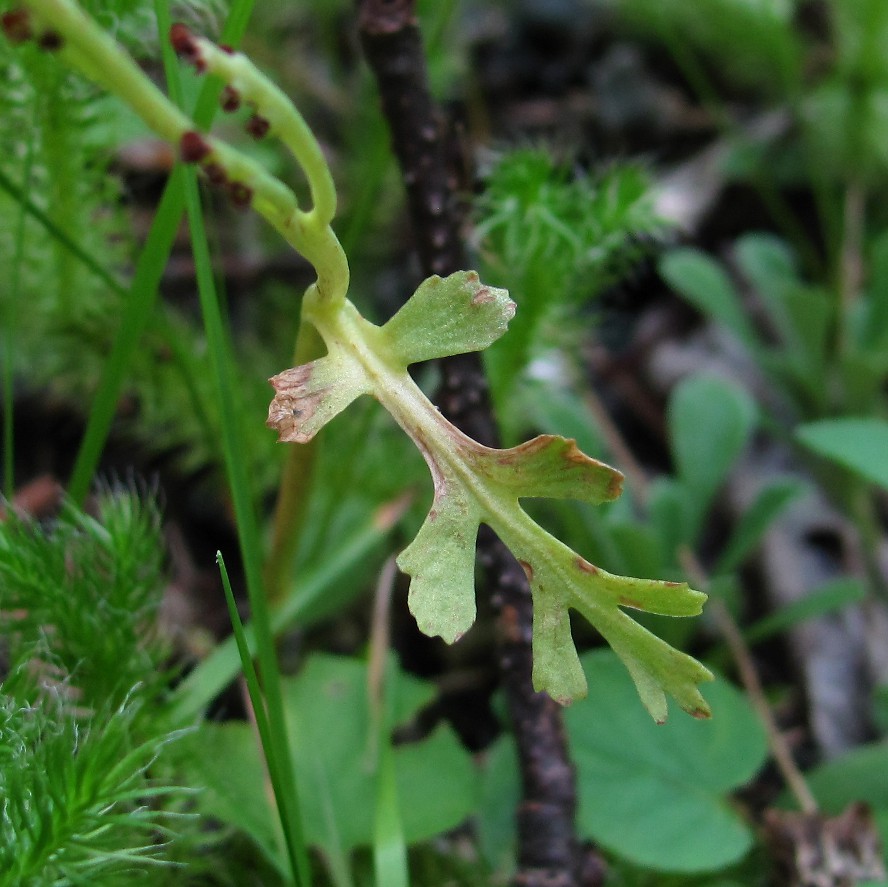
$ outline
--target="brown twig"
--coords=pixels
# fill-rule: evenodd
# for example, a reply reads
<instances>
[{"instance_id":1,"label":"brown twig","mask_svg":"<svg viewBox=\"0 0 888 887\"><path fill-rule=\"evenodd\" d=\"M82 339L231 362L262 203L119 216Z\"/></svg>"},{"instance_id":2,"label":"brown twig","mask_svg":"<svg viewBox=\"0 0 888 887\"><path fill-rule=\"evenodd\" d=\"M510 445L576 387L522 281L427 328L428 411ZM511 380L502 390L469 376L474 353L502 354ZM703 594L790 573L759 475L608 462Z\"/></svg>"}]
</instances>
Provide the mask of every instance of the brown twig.
<instances>
[{"instance_id":1,"label":"brown twig","mask_svg":"<svg viewBox=\"0 0 888 887\"><path fill-rule=\"evenodd\" d=\"M522 799L518 812L518 870L513 883L522 887L568 887L597 884L597 878L581 875L582 862L574 827L576 801L575 776L569 757L560 709L547 695L534 692L532 685L532 600L524 573L494 534L483 527L479 539L479 556L498 616L498 659L518 750L522 781ZM415 16L415 0L359 0L359 21L363 49L376 78L406 188L416 247L424 273L444 275L467 268L462 233L466 210L457 197L460 178L447 127L430 94L421 36ZM438 399L442 414L484 445L497 446L498 437L481 362L476 353L441 360L442 387Z\"/></svg>"}]
</instances>

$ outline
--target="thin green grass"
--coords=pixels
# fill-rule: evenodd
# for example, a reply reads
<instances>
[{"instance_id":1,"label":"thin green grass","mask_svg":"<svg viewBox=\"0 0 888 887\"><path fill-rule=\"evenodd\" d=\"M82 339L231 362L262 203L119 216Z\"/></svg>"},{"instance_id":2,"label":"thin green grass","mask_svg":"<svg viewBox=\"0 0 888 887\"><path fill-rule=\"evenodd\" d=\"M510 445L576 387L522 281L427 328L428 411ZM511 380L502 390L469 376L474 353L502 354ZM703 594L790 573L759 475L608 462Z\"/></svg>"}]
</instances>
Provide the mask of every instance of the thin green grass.
<instances>
[{"instance_id":1,"label":"thin green grass","mask_svg":"<svg viewBox=\"0 0 888 887\"><path fill-rule=\"evenodd\" d=\"M265 752L267 766L277 802L277 807L294 881L298 884L309 885L308 862L302 832L300 814L293 786L287 784L287 774L269 753L276 744L265 701L253 662L244 626L240 618L222 553L217 551L217 563L220 570L232 627L262 746ZM291 802L285 802L289 796Z\"/></svg>"}]
</instances>

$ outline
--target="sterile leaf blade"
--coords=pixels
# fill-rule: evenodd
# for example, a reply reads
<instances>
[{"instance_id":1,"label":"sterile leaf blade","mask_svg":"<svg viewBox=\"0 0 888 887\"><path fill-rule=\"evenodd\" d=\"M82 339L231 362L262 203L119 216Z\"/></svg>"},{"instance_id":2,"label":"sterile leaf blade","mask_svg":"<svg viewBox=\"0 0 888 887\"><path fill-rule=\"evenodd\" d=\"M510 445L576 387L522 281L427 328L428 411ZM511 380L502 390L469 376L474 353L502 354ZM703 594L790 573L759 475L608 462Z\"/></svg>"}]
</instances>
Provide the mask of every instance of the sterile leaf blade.
<instances>
[{"instance_id":1,"label":"sterile leaf blade","mask_svg":"<svg viewBox=\"0 0 888 887\"><path fill-rule=\"evenodd\" d=\"M289 369L269 379L277 394L270 404L266 425L279 431L279 441L306 443L328 422L350 405L356 398L370 390L364 378L340 354L332 353L313 362Z\"/></svg>"},{"instance_id":2,"label":"sterile leaf blade","mask_svg":"<svg viewBox=\"0 0 888 887\"><path fill-rule=\"evenodd\" d=\"M469 352L482 350L502 336L515 312L515 303L510 300L506 290L486 286L481 283L475 271L460 271L443 278L436 275L425 280L413 295L382 329L384 340L391 352L403 366L423 361Z\"/></svg>"},{"instance_id":3,"label":"sterile leaf blade","mask_svg":"<svg viewBox=\"0 0 888 887\"><path fill-rule=\"evenodd\" d=\"M434 504L413 542L397 558L398 567L411 577L408 604L420 630L430 636L440 635L447 643L453 643L471 627L476 615L474 581L475 545L479 523L479 515L472 501L455 489L436 497Z\"/></svg>"},{"instance_id":4,"label":"sterile leaf blade","mask_svg":"<svg viewBox=\"0 0 888 887\"><path fill-rule=\"evenodd\" d=\"M485 464L479 464L479 470L488 472L498 484L512 488L516 498L545 498L572 499L598 504L619 498L622 488L623 474L612 467L588 456L577 447L576 441L553 435L541 435L510 449L489 451Z\"/></svg>"}]
</instances>

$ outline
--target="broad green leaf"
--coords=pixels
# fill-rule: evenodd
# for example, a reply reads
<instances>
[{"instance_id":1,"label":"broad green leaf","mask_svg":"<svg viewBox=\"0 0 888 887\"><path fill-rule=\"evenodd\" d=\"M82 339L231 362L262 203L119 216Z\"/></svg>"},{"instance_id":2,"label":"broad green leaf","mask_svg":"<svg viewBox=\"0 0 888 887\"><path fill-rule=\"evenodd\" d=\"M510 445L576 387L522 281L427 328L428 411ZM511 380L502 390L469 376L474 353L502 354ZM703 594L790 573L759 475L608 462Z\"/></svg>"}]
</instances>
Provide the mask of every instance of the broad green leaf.
<instances>
[{"instance_id":1,"label":"broad green leaf","mask_svg":"<svg viewBox=\"0 0 888 887\"><path fill-rule=\"evenodd\" d=\"M802 425L796 430L796 437L804 445L815 452L844 466L868 481L888 489L888 421L877 418L844 418L823 420Z\"/></svg>"},{"instance_id":2,"label":"broad green leaf","mask_svg":"<svg viewBox=\"0 0 888 887\"><path fill-rule=\"evenodd\" d=\"M269 803L270 790L255 731L249 724L238 722L219 724L204 722L194 731L185 736L178 749L174 749L174 756L179 765L187 774L191 785L201 789L194 800L201 813L233 826L248 835L282 874L286 875L290 872L277 822Z\"/></svg>"},{"instance_id":3,"label":"broad green leaf","mask_svg":"<svg viewBox=\"0 0 888 887\"><path fill-rule=\"evenodd\" d=\"M678 385L672 394L667 414L672 451L677 473L682 482L693 494L701 516L747 442L756 422L756 407L746 391L734 384L713 376L700 375L687 378Z\"/></svg>"},{"instance_id":4,"label":"broad green leaf","mask_svg":"<svg viewBox=\"0 0 888 887\"><path fill-rule=\"evenodd\" d=\"M274 379L279 392L269 411L269 422L286 440L306 440L361 391L373 394L412 439L427 462L434 484L434 502L418 534L397 560L400 567L412 577L408 603L422 631L455 642L474 622L474 552L479 523L489 524L520 562L529 579L534 602L534 687L565 703L585 694L586 685L570 632L569 608L582 613L617 650L638 687L643 703L657 721L666 718L668 692L692 715L706 717L710 710L696 686L710 677L703 665L672 648L630 618L621 608L633 608L666 615L687 616L699 614L706 596L681 583L624 578L602 571L541 528L520 506L520 499L544 497L600 504L620 495L622 474L581 452L572 440L546 434L511 449L497 450L479 445L445 420L412 380L406 366L417 360L479 348L501 335L515 308L505 292L484 287L472 272L461 272L443 280L432 277L388 324L380 328L364 320L349 302L333 313L314 308L309 316L326 342L328 356L305 367L287 371Z\"/></svg>"},{"instance_id":5,"label":"broad green leaf","mask_svg":"<svg viewBox=\"0 0 888 887\"><path fill-rule=\"evenodd\" d=\"M367 698L367 667L362 661L315 654L300 675L284 682L285 702L307 842L337 855L373 843L377 785L375 735ZM282 871L287 870L278 842L256 735L248 725L231 723L222 725L205 724L185 739L189 744L179 761L186 763L204 789L196 798L201 811L244 830ZM405 838L411 844L458 825L474 809L477 782L471 759L449 727L439 727L426 740L393 748L392 757ZM434 698L435 687L400 672L394 722L401 723Z\"/></svg>"},{"instance_id":6,"label":"broad green leaf","mask_svg":"<svg viewBox=\"0 0 888 887\"><path fill-rule=\"evenodd\" d=\"M285 697L308 841L323 845L331 823L345 848L372 844L377 783L374 768L374 732L367 696L367 670L363 661L315 654L300 674L285 686ZM404 837L411 844L457 825L473 810L476 795L475 774L471 759L449 727L441 727L420 743L396 746L393 755ZM401 723L434 698L433 686L400 672L393 723Z\"/></svg>"},{"instance_id":7,"label":"broad green leaf","mask_svg":"<svg viewBox=\"0 0 888 887\"><path fill-rule=\"evenodd\" d=\"M590 705L570 709L564 714L578 776L578 826L580 833L630 861L653 869L691 873L722 868L743 856L754 842L752 832L734 808L729 793L753 778L768 757L764 731L744 696L719 677L707 691L719 717L702 722L679 718L657 728L632 703L633 689L611 651L602 650L583 655L582 661L590 686Z\"/></svg>"},{"instance_id":8,"label":"broad green leaf","mask_svg":"<svg viewBox=\"0 0 888 887\"><path fill-rule=\"evenodd\" d=\"M720 264L698 250L684 248L672 251L662 258L659 267L660 273L673 290L677 292L702 313L723 324L748 346L755 347L756 335L748 319L741 300L733 284Z\"/></svg>"},{"instance_id":9,"label":"broad green leaf","mask_svg":"<svg viewBox=\"0 0 888 887\"><path fill-rule=\"evenodd\" d=\"M750 506L745 510L733 531L717 563L714 573L729 573L738 568L759 542L772 523L789 504L805 490L805 486L797 481L785 479L775 481L761 490Z\"/></svg>"},{"instance_id":10,"label":"broad green leaf","mask_svg":"<svg viewBox=\"0 0 888 887\"><path fill-rule=\"evenodd\" d=\"M394 359L404 365L461 353L483 350L503 335L515 311L515 305L509 298L506 290L484 286L480 281L476 272L455 272L444 279L435 275L424 281L413 295L381 330Z\"/></svg>"}]
</instances>

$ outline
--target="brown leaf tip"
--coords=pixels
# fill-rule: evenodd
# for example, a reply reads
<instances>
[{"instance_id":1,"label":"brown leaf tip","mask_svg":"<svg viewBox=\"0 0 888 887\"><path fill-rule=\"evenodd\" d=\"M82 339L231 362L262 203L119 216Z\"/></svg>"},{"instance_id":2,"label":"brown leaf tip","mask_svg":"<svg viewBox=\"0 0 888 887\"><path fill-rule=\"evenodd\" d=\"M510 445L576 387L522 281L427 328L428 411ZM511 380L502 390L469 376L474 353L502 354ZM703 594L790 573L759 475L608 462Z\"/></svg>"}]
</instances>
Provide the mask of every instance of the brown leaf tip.
<instances>
[{"instance_id":1,"label":"brown leaf tip","mask_svg":"<svg viewBox=\"0 0 888 887\"><path fill-rule=\"evenodd\" d=\"M270 378L269 381L275 389L276 395L270 405L266 425L277 430L279 434L279 441L305 443L313 437L313 432L307 434L304 429L306 423L315 413L322 397L320 393L311 394L305 388L311 376L312 365L308 364L287 370Z\"/></svg>"},{"instance_id":2,"label":"brown leaf tip","mask_svg":"<svg viewBox=\"0 0 888 887\"><path fill-rule=\"evenodd\" d=\"M203 135L196 131L191 130L184 132L180 140L180 155L183 161L187 163L195 163L200 162L206 158L211 152L211 147Z\"/></svg>"},{"instance_id":3,"label":"brown leaf tip","mask_svg":"<svg viewBox=\"0 0 888 887\"><path fill-rule=\"evenodd\" d=\"M707 720L711 718L711 712L705 708L696 708L694 709L686 709L687 713L696 719L701 720Z\"/></svg>"},{"instance_id":4,"label":"brown leaf tip","mask_svg":"<svg viewBox=\"0 0 888 887\"><path fill-rule=\"evenodd\" d=\"M0 19L2 29L7 39L14 44L23 43L33 38L33 30L29 12L21 7L5 12Z\"/></svg>"}]
</instances>

